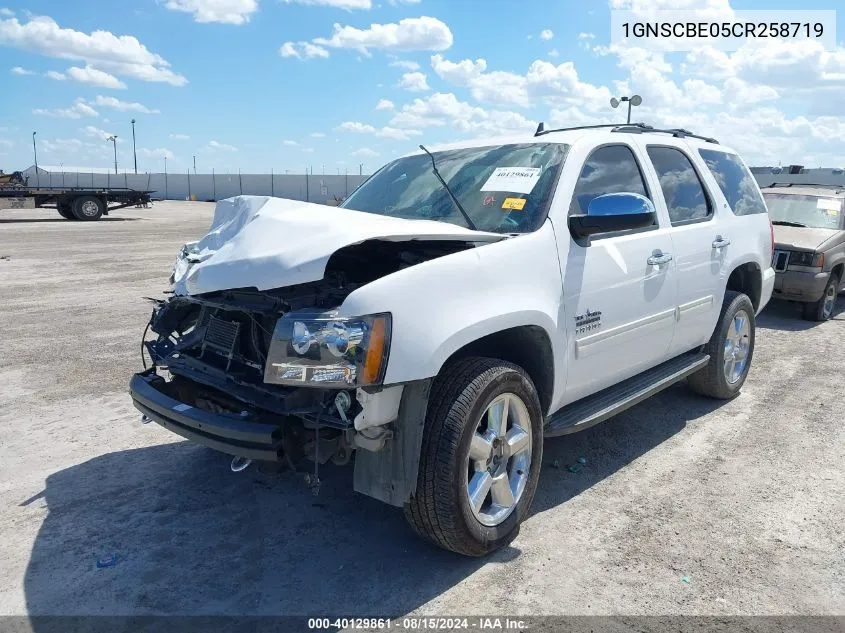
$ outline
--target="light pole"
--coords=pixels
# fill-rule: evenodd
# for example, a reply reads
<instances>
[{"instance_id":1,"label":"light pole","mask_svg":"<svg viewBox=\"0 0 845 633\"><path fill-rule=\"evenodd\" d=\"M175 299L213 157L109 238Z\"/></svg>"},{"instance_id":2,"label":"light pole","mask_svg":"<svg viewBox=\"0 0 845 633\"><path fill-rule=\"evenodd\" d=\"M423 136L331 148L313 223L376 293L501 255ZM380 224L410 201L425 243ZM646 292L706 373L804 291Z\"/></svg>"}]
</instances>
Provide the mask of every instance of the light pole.
<instances>
[{"instance_id":1,"label":"light pole","mask_svg":"<svg viewBox=\"0 0 845 633\"><path fill-rule=\"evenodd\" d=\"M197 156L193 155L193 167L195 175L196 175L197 172L196 167L196 157Z\"/></svg>"},{"instance_id":2,"label":"light pole","mask_svg":"<svg viewBox=\"0 0 845 633\"><path fill-rule=\"evenodd\" d=\"M117 135L110 135L107 140L112 142L113 143L114 151L114 162L115 172L117 175L118 171L117 161L116 148L116 141L118 137Z\"/></svg>"},{"instance_id":3,"label":"light pole","mask_svg":"<svg viewBox=\"0 0 845 633\"><path fill-rule=\"evenodd\" d=\"M37 159L36 136L37 132L33 130L32 135L33 140L34 160L35 168L36 172L37 186L40 186L40 180Z\"/></svg>"},{"instance_id":4,"label":"light pole","mask_svg":"<svg viewBox=\"0 0 845 633\"><path fill-rule=\"evenodd\" d=\"M135 136L135 126L136 120L133 118L131 121L132 127L133 147L134 169L134 173L136 174L138 173L137 168L136 139Z\"/></svg>"},{"instance_id":5,"label":"light pole","mask_svg":"<svg viewBox=\"0 0 845 633\"><path fill-rule=\"evenodd\" d=\"M613 98L610 100L611 105L614 109L618 107L621 103L628 102L627 123L630 123L631 119L631 110L632 106L637 106L641 105L642 101L642 97L639 95L634 95L630 97L626 96L621 97L621 99Z\"/></svg>"}]
</instances>

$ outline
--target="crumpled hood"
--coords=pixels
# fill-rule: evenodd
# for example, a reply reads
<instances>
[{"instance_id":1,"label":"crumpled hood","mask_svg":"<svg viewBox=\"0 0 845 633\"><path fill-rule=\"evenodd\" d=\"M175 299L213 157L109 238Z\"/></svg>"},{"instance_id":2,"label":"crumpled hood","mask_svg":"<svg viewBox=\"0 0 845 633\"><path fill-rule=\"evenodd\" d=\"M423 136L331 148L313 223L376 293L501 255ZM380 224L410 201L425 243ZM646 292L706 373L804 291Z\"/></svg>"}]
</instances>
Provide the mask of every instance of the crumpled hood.
<instances>
[{"instance_id":1,"label":"crumpled hood","mask_svg":"<svg viewBox=\"0 0 845 633\"><path fill-rule=\"evenodd\" d=\"M786 250L795 249L813 251L840 231L833 229L793 227L789 226L774 225L774 232L776 247L780 247Z\"/></svg>"},{"instance_id":2,"label":"crumpled hood","mask_svg":"<svg viewBox=\"0 0 845 633\"><path fill-rule=\"evenodd\" d=\"M252 287L264 290L317 281L323 278L328 260L338 249L373 239L392 241L433 240L465 240L484 243L504 239L504 235L471 230L447 223L427 220L408 220L290 200L259 196L239 196L217 202L210 231L199 241L186 244L178 256L174 269L174 292L179 295L193 295L229 289Z\"/></svg>"}]
</instances>

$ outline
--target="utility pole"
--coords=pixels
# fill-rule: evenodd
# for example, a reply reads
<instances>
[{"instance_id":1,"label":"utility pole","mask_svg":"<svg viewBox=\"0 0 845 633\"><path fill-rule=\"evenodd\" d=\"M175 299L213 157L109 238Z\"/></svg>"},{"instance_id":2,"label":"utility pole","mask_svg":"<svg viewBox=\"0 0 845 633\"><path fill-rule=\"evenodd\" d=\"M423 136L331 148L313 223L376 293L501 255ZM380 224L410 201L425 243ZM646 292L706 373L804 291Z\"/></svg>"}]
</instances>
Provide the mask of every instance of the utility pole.
<instances>
[{"instance_id":1,"label":"utility pole","mask_svg":"<svg viewBox=\"0 0 845 633\"><path fill-rule=\"evenodd\" d=\"M194 174L196 175L197 172L196 167L196 157L197 156L193 155L193 164Z\"/></svg>"},{"instance_id":2,"label":"utility pole","mask_svg":"<svg viewBox=\"0 0 845 633\"><path fill-rule=\"evenodd\" d=\"M36 137L37 132L33 130L32 136L33 140L34 160L35 165L37 182L37 186L40 186L40 179L37 160Z\"/></svg>"},{"instance_id":3,"label":"utility pole","mask_svg":"<svg viewBox=\"0 0 845 633\"><path fill-rule=\"evenodd\" d=\"M130 120L132 125L133 147L134 169L134 173L136 174L138 173L137 166L136 142L135 131L135 125L136 121L134 118Z\"/></svg>"},{"instance_id":4,"label":"utility pole","mask_svg":"<svg viewBox=\"0 0 845 633\"><path fill-rule=\"evenodd\" d=\"M107 140L113 142L114 154L114 162L115 174L117 174L118 170L116 150L116 141L118 137L117 135L109 136Z\"/></svg>"}]
</instances>

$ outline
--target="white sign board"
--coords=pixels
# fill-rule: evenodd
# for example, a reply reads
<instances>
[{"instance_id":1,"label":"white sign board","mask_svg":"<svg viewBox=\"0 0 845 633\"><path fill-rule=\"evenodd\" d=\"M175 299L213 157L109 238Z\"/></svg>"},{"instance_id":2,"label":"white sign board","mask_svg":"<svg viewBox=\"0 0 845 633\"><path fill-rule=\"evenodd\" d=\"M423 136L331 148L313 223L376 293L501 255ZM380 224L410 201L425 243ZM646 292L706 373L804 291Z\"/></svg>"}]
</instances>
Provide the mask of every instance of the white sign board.
<instances>
[{"instance_id":1,"label":"white sign board","mask_svg":"<svg viewBox=\"0 0 845 633\"><path fill-rule=\"evenodd\" d=\"M481 188L482 192L492 191L499 192L508 192L526 194L530 194L533 189L539 180L542 170L541 168L524 167L498 167Z\"/></svg>"}]
</instances>

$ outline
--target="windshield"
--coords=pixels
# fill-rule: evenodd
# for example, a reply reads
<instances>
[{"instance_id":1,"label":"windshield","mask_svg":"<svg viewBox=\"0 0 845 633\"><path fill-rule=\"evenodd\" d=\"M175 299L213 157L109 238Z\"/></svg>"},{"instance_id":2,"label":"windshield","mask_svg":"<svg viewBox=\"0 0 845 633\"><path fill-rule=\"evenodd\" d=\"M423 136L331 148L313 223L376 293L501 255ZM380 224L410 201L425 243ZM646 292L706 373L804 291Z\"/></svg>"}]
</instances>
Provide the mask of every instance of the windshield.
<instances>
[{"instance_id":1,"label":"windshield","mask_svg":"<svg viewBox=\"0 0 845 633\"><path fill-rule=\"evenodd\" d=\"M567 144L537 144L505 145L434 152L437 169L478 230L502 233L524 233L536 230L545 219L559 171L568 150ZM341 206L348 209L407 219L429 219L467 226L467 222L433 171L430 157L426 153L399 159L385 166L354 192Z\"/></svg>"},{"instance_id":2,"label":"windshield","mask_svg":"<svg viewBox=\"0 0 845 633\"><path fill-rule=\"evenodd\" d=\"M805 195L766 193L764 195L771 219L773 223L781 222L801 225L812 228L842 229L843 225L842 206L842 199Z\"/></svg>"}]
</instances>

